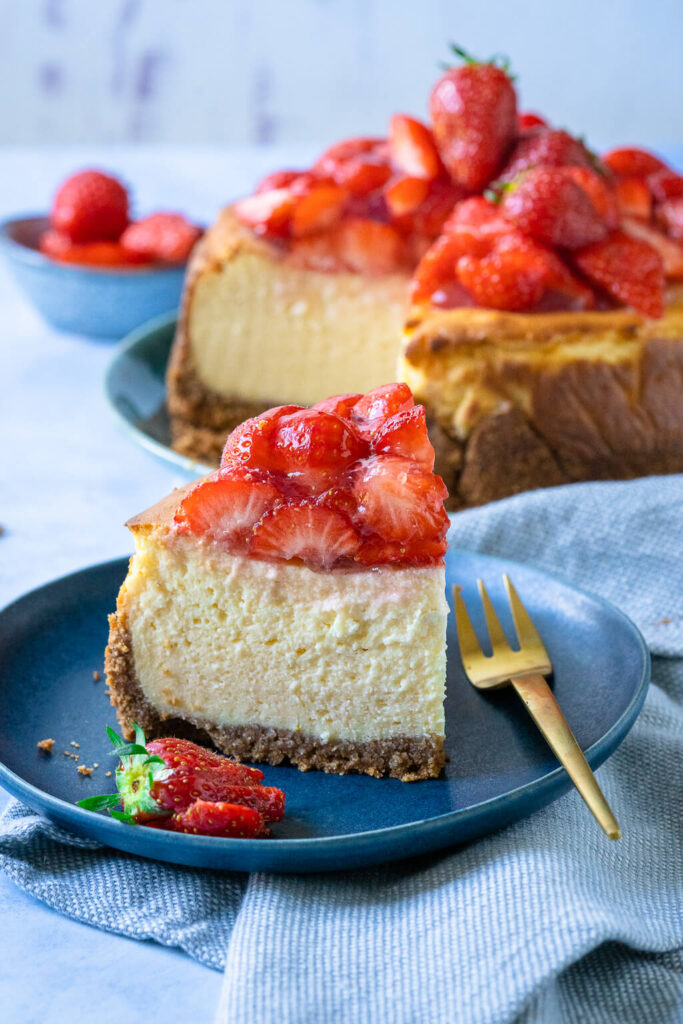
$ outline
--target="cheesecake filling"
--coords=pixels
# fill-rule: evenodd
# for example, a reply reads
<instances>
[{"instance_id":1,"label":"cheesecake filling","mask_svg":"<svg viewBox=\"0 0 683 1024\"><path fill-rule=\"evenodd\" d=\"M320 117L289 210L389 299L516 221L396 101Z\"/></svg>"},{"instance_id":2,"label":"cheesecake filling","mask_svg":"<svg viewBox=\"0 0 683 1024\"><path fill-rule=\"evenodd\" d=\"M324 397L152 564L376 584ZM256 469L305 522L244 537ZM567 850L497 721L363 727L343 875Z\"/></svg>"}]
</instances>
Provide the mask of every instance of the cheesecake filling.
<instances>
[{"instance_id":1,"label":"cheesecake filling","mask_svg":"<svg viewBox=\"0 0 683 1024\"><path fill-rule=\"evenodd\" d=\"M136 551L118 604L131 638L137 680L145 698L160 714L210 721L219 727L258 725L318 737L323 741L385 739L396 736L444 737L445 623L447 613L444 567L386 568L317 572L300 563L278 563L230 554L217 544L152 529L136 532Z\"/></svg>"}]
</instances>

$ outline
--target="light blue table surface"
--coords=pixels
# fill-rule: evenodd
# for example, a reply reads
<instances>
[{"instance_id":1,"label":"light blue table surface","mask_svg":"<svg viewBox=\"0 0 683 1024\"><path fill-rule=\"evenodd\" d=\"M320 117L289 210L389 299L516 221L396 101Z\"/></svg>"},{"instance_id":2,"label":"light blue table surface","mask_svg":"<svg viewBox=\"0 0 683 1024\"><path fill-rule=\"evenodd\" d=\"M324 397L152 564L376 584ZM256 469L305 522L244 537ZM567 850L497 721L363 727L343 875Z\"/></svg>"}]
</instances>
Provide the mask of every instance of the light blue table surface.
<instances>
[{"instance_id":1,"label":"light blue table surface","mask_svg":"<svg viewBox=\"0 0 683 1024\"><path fill-rule=\"evenodd\" d=\"M157 461L125 437L112 418L103 398L102 379L115 346L51 331L21 296L3 263L0 267L0 525L0 606L43 582L85 566L129 553L131 546L123 522L183 481L176 470ZM175 951L110 935L62 917L22 892L0 874L0 1017L15 1024L121 1021L131 1024L160 1020L173 1024L212 1020L222 977ZM135 190L137 212L177 208L208 224L222 203L250 189L258 178L274 168L304 165L317 150L231 150L125 147L91 149L74 147L0 151L0 217L46 210L57 182L75 169L93 165L121 173ZM683 166L683 146L665 155ZM0 789L0 808L7 798Z\"/></svg>"}]
</instances>

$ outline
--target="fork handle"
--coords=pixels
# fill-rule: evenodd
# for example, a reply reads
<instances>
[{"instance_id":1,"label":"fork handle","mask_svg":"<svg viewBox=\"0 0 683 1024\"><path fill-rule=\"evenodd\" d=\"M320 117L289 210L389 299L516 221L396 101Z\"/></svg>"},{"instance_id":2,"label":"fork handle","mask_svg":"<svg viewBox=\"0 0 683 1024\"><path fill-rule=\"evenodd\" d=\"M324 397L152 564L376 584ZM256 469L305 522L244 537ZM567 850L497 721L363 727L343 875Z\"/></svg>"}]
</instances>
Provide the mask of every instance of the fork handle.
<instances>
[{"instance_id":1,"label":"fork handle","mask_svg":"<svg viewBox=\"0 0 683 1024\"><path fill-rule=\"evenodd\" d=\"M511 679L512 683L544 737L560 762L565 768L581 796L599 824L610 839L619 839L621 835L619 825L558 704L545 678L539 674L532 674Z\"/></svg>"}]
</instances>

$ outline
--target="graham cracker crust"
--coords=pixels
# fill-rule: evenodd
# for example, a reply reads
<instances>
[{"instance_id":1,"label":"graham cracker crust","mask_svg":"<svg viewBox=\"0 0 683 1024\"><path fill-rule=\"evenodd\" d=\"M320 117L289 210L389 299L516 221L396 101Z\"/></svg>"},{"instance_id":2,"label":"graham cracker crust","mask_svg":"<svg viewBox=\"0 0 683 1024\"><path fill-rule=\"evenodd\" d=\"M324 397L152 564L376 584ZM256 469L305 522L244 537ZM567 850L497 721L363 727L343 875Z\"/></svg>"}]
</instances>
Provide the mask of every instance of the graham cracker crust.
<instances>
[{"instance_id":1,"label":"graham cracker crust","mask_svg":"<svg viewBox=\"0 0 683 1024\"><path fill-rule=\"evenodd\" d=\"M426 737L401 736L358 742L343 740L326 741L291 730L265 727L257 724L219 727L194 716L170 716L158 712L146 699L136 677L130 634L120 613L109 615L110 634L105 654L105 668L110 698L125 738L134 739L133 721L142 727L149 738L171 734L204 743L213 743L221 752L236 759L278 765L286 759L302 771L316 770L337 774L361 773L380 778L388 776L408 782L438 777L445 763L442 737L434 735Z\"/></svg>"}]
</instances>

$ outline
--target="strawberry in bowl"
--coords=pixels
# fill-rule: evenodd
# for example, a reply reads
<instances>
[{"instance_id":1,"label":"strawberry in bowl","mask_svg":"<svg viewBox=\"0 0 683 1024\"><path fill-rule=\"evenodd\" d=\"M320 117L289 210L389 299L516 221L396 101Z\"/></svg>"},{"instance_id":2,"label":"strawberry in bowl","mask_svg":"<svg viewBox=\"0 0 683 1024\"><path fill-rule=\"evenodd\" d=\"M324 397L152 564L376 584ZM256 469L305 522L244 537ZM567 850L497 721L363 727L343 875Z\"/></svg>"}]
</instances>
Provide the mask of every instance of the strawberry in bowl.
<instances>
[{"instance_id":1,"label":"strawberry in bowl","mask_svg":"<svg viewBox=\"0 0 683 1024\"><path fill-rule=\"evenodd\" d=\"M178 307L187 259L203 231L179 213L159 212L138 220L131 220L129 192L120 180L99 170L89 169L70 176L58 188L48 217L30 217L10 219L0 226L0 238L15 276L44 318L57 328L79 334L118 338L151 318Z\"/></svg>"}]
</instances>

